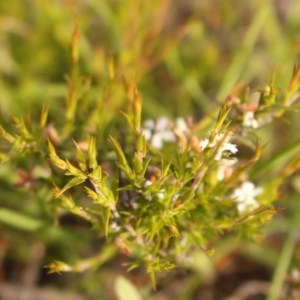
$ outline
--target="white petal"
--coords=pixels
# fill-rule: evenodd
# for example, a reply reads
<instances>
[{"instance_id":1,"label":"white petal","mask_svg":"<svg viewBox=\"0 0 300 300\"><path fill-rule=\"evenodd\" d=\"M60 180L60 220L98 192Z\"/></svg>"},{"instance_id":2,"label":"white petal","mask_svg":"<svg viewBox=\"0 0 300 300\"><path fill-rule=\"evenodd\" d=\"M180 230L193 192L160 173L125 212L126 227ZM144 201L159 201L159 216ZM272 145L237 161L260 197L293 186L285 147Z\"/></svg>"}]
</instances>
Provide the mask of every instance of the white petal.
<instances>
[{"instance_id":1,"label":"white petal","mask_svg":"<svg viewBox=\"0 0 300 300\"><path fill-rule=\"evenodd\" d=\"M177 118L176 121L176 128L183 132L189 132L189 129L184 119L185 118Z\"/></svg>"},{"instance_id":2,"label":"white petal","mask_svg":"<svg viewBox=\"0 0 300 300\"><path fill-rule=\"evenodd\" d=\"M151 143L154 148L161 149L163 146L163 141L160 134L154 134L151 139Z\"/></svg>"},{"instance_id":3,"label":"white petal","mask_svg":"<svg viewBox=\"0 0 300 300\"><path fill-rule=\"evenodd\" d=\"M220 162L219 169L218 169L216 177L218 181L222 181L225 178L226 174L226 173L231 172L232 168L232 166L239 161L235 158L233 159L222 159Z\"/></svg>"},{"instance_id":4,"label":"white petal","mask_svg":"<svg viewBox=\"0 0 300 300\"><path fill-rule=\"evenodd\" d=\"M221 151L229 151L234 154L238 152L237 146L235 144L229 143L227 143L223 145L222 144Z\"/></svg>"},{"instance_id":5,"label":"white petal","mask_svg":"<svg viewBox=\"0 0 300 300\"><path fill-rule=\"evenodd\" d=\"M202 140L199 142L199 147L202 151L208 146L209 140L206 138Z\"/></svg>"},{"instance_id":6,"label":"white petal","mask_svg":"<svg viewBox=\"0 0 300 300\"><path fill-rule=\"evenodd\" d=\"M244 113L243 118L243 126L248 127L256 128L258 127L258 123L254 116L254 112L250 111L248 111Z\"/></svg>"},{"instance_id":7,"label":"white petal","mask_svg":"<svg viewBox=\"0 0 300 300\"><path fill-rule=\"evenodd\" d=\"M142 133L143 133L146 140L150 140L152 135L152 131L148 129L142 129Z\"/></svg>"},{"instance_id":8,"label":"white petal","mask_svg":"<svg viewBox=\"0 0 300 300\"><path fill-rule=\"evenodd\" d=\"M164 131L166 129L170 126L170 120L166 117L162 117L158 119L157 120L155 125L155 129L157 132Z\"/></svg>"},{"instance_id":9,"label":"white petal","mask_svg":"<svg viewBox=\"0 0 300 300\"><path fill-rule=\"evenodd\" d=\"M251 201L245 202L241 202L237 204L237 208L240 213L242 213L249 209L253 210L257 208L258 208L259 205L255 199L250 199L253 201L249 202Z\"/></svg>"},{"instance_id":10,"label":"white petal","mask_svg":"<svg viewBox=\"0 0 300 300\"><path fill-rule=\"evenodd\" d=\"M146 120L143 124L143 126L147 129L153 130L155 126L155 124L154 120L150 119Z\"/></svg>"},{"instance_id":11,"label":"white petal","mask_svg":"<svg viewBox=\"0 0 300 300\"><path fill-rule=\"evenodd\" d=\"M175 134L171 131L165 131L158 133L163 141L173 142L177 140L176 139Z\"/></svg>"},{"instance_id":12,"label":"white petal","mask_svg":"<svg viewBox=\"0 0 300 300\"><path fill-rule=\"evenodd\" d=\"M246 181L241 186L241 187L234 190L233 195L237 203L237 207L240 212L244 211L245 209L249 208L253 209L258 207L259 205L255 199L255 197L262 193L263 191L264 190L260 187L255 187L255 186L252 182Z\"/></svg>"},{"instance_id":13,"label":"white petal","mask_svg":"<svg viewBox=\"0 0 300 300\"><path fill-rule=\"evenodd\" d=\"M153 184L150 180L146 180L144 184L145 187L151 186Z\"/></svg>"}]
</instances>

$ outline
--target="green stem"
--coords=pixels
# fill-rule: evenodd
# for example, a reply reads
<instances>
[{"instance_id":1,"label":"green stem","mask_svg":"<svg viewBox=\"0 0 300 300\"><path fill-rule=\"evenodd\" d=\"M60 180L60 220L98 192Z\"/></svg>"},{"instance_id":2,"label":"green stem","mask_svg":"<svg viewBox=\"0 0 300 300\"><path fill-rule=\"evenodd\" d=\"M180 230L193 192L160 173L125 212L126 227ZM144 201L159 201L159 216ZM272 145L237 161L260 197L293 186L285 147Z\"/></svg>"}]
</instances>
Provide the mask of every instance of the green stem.
<instances>
[{"instance_id":1,"label":"green stem","mask_svg":"<svg viewBox=\"0 0 300 300\"><path fill-rule=\"evenodd\" d=\"M269 293L267 300L275 300L279 299L280 292L281 292L284 279L291 261L295 243L297 230L296 222L293 222L291 229L289 232L280 254L276 268L273 277L270 288Z\"/></svg>"}]
</instances>

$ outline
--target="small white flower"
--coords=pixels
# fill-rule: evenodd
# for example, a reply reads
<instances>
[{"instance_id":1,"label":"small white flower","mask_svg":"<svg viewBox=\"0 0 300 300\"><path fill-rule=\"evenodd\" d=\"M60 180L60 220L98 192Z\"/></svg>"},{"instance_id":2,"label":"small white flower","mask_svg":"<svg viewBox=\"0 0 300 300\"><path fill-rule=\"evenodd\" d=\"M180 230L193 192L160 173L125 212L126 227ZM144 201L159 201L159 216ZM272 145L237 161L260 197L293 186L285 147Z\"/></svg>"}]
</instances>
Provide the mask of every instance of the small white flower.
<instances>
[{"instance_id":1,"label":"small white flower","mask_svg":"<svg viewBox=\"0 0 300 300\"><path fill-rule=\"evenodd\" d=\"M167 130L165 129L169 129L170 125L170 120L166 117L160 117L162 118L158 118L155 123L155 129L157 132L161 132Z\"/></svg>"},{"instance_id":2,"label":"small white flower","mask_svg":"<svg viewBox=\"0 0 300 300\"><path fill-rule=\"evenodd\" d=\"M150 140L152 135L152 131L154 131L155 127L155 122L152 120L146 120L143 125L144 125L144 129L143 127L142 131L144 135L146 140Z\"/></svg>"},{"instance_id":3,"label":"small white flower","mask_svg":"<svg viewBox=\"0 0 300 300\"><path fill-rule=\"evenodd\" d=\"M170 127L171 123L169 119L165 117L163 117L158 119L157 120L156 122L152 120L146 120L144 123L144 127L142 130L146 140L150 141L150 142L154 148L160 149L163 147L163 143L166 142L172 142L176 141L176 137L174 133L171 129Z\"/></svg>"},{"instance_id":4,"label":"small white flower","mask_svg":"<svg viewBox=\"0 0 300 300\"><path fill-rule=\"evenodd\" d=\"M207 138L204 139L200 141L199 146L199 147L202 151L207 148L211 148L218 147L217 151L215 155L215 160L220 160L222 157L224 151L228 151L234 154L238 152L237 146L235 144L229 143L230 138L232 137L232 133L230 131L225 137L223 133L221 134L217 134L214 140L210 142Z\"/></svg>"},{"instance_id":5,"label":"small white flower","mask_svg":"<svg viewBox=\"0 0 300 300\"><path fill-rule=\"evenodd\" d=\"M237 146L234 144L230 143L226 142L228 143L225 143L219 147L215 157L215 160L220 160L222 157L222 155L224 151L228 151L232 153L233 154L237 153L238 151Z\"/></svg>"},{"instance_id":6,"label":"small white flower","mask_svg":"<svg viewBox=\"0 0 300 300\"><path fill-rule=\"evenodd\" d=\"M121 228L116 222L112 222L110 226L110 229L114 232L118 232L122 229Z\"/></svg>"},{"instance_id":7,"label":"small white flower","mask_svg":"<svg viewBox=\"0 0 300 300\"><path fill-rule=\"evenodd\" d=\"M252 182L246 181L238 188L233 191L233 196L237 204L237 208L240 213L242 213L250 209L254 209L258 207L259 205L255 198L257 196L263 193L263 189L260 187L256 187Z\"/></svg>"},{"instance_id":8,"label":"small white flower","mask_svg":"<svg viewBox=\"0 0 300 300\"><path fill-rule=\"evenodd\" d=\"M231 175L233 171L233 166L238 160L235 158L231 159L222 159L220 160L220 164L218 169L216 177L218 181L222 181L223 180Z\"/></svg>"},{"instance_id":9,"label":"small white flower","mask_svg":"<svg viewBox=\"0 0 300 300\"><path fill-rule=\"evenodd\" d=\"M204 139L202 139L199 143L199 147L202 151L207 148L208 144L209 144L209 140L206 138Z\"/></svg>"},{"instance_id":10,"label":"small white flower","mask_svg":"<svg viewBox=\"0 0 300 300\"><path fill-rule=\"evenodd\" d=\"M166 142L174 142L176 139L174 133L171 131L163 131L165 132L155 133L153 136L151 140L151 142L152 146L158 149L160 149L163 147L163 143Z\"/></svg>"},{"instance_id":11,"label":"small white flower","mask_svg":"<svg viewBox=\"0 0 300 300\"><path fill-rule=\"evenodd\" d=\"M152 181L148 180L146 180L144 184L145 187L151 186L153 184Z\"/></svg>"},{"instance_id":12,"label":"small white flower","mask_svg":"<svg viewBox=\"0 0 300 300\"><path fill-rule=\"evenodd\" d=\"M187 124L183 118L177 118L174 125L167 117L161 117L155 121L151 119L145 121L143 125L145 126L142 130L146 140L150 141L153 147L160 149L163 147L164 142L175 142L176 138L175 131L178 135L179 133L184 134L190 132Z\"/></svg>"},{"instance_id":13,"label":"small white flower","mask_svg":"<svg viewBox=\"0 0 300 300\"><path fill-rule=\"evenodd\" d=\"M183 119L185 118L177 118L175 122L176 127L174 128L184 133L188 133L189 131L189 129L185 120Z\"/></svg>"},{"instance_id":14,"label":"small white flower","mask_svg":"<svg viewBox=\"0 0 300 300\"><path fill-rule=\"evenodd\" d=\"M243 126L247 127L258 128L258 122L255 118L254 113L253 111L246 111L243 116Z\"/></svg>"}]
</instances>

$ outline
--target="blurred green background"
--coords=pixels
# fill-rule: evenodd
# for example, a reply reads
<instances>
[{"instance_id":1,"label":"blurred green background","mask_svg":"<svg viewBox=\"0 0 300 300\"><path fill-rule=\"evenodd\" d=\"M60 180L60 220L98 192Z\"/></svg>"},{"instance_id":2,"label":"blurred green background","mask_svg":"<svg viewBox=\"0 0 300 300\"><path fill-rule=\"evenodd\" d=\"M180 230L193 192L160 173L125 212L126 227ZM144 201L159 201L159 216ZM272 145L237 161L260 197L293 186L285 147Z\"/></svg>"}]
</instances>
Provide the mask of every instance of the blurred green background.
<instances>
[{"instance_id":1,"label":"blurred green background","mask_svg":"<svg viewBox=\"0 0 300 300\"><path fill-rule=\"evenodd\" d=\"M296 0L259 1L221 0L198 1L194 0L81 0L30 0L18 1L0 1L0 123L9 127L12 115L25 117L29 111L34 117L44 105L50 108L50 122L60 124L67 95L66 75L70 73L72 63L70 56L72 34L75 24L79 29L79 67L81 75L91 79L91 90L82 104L83 120L86 112L106 101L105 114L111 110L118 111L125 103L122 86L123 78L136 78L144 100L144 117L176 116L193 116L196 120L209 113L238 86L248 85L251 90L261 89L270 82L271 77L276 74L275 85L281 90L287 85L299 52L300 2ZM97 247L98 240L93 242L93 236L82 229L82 224L66 223L73 229L79 227L77 234L57 230L53 227L35 233L35 216L51 221L51 196L48 189L41 189L34 193L16 189L13 185L19 177L11 166L3 165L0 169L0 206L18 211L22 216L9 215L1 210L0 237L9 243L7 257L3 260L4 268L11 263L17 269L23 264L30 264L30 250L27 246L42 242L48 245L43 260L48 262L57 256L61 258L73 256L75 260L79 253L90 253L90 248ZM300 177L296 174L285 188L282 196L287 212L270 224L266 232L276 234L276 247L269 248L265 245L249 244L245 252L256 261L261 261L273 270L284 241L281 236L295 230L295 224L289 221L300 211L299 201ZM82 275L47 276L42 272L38 284L48 283L88 295L92 299L114 299L111 284L117 274L125 272L118 266L123 262L121 257L99 271ZM275 122L260 131L261 137L269 146L263 159L267 159L299 138L299 114L293 110L283 120ZM171 276L163 285L166 299L193 299L191 293L196 290L198 272L203 272L201 265L195 274L190 271L185 274L185 282L175 295L168 296L177 279ZM235 241L225 241L220 247L220 256L240 244ZM109 67L114 63L115 83L109 90ZM141 276L130 275L137 286L143 287L146 279ZM299 267L299 252L295 247L292 266ZM47 174L38 175L46 178ZM15 218L16 222L9 221Z\"/></svg>"}]
</instances>

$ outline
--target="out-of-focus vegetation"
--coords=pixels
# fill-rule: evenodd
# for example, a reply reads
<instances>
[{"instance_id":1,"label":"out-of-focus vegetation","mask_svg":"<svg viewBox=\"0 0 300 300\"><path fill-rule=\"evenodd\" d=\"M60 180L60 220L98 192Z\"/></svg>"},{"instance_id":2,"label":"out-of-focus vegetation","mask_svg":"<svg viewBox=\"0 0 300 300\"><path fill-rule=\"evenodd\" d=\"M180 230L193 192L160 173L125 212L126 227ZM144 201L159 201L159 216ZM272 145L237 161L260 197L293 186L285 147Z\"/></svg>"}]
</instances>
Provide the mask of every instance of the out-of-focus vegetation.
<instances>
[{"instance_id":1,"label":"out-of-focus vegetation","mask_svg":"<svg viewBox=\"0 0 300 300\"><path fill-rule=\"evenodd\" d=\"M269 267L274 275L269 296L271 300L278 295L287 272L299 268L299 252L297 248L297 238L299 206L299 114L297 100L299 96L299 70L293 75L293 68L297 62L299 53L300 4L297 0L283 1L209 1L133 0L39 1L0 1L0 122L3 127L0 148L2 163L0 167L0 221L2 248L8 247L3 262L3 271L7 281L15 275L8 272L9 266L18 269L35 261L31 252L40 244L43 250L40 267L47 264L54 270L67 271L71 264L74 271L90 270L76 275L46 275L47 269L40 268L39 285L51 284L85 294L91 299L122 299L122 290L132 294L131 298L155 299L164 296L170 299L196 299L197 292L213 278L229 253L234 250ZM130 252L126 240L116 240L120 244L105 247L105 225L90 229L90 215L69 203L72 199L58 197L73 184L80 184L87 178L82 178L63 189L70 180L63 175L64 171L71 172L60 159L70 159L72 163L76 151L78 162L83 164L82 152L88 151L87 173L94 168L95 150L105 178L110 172L117 155L122 168L122 154L119 150L119 142L127 158L138 148L142 153L145 141L134 144L139 135L138 109L134 105L143 97L142 120L166 116L172 119L179 117L193 117L194 133L213 139L209 131L215 125L220 105L227 99L240 99L250 107L256 90L265 101L262 111L257 110L257 116L270 113L271 121L245 135L241 132L239 155L247 162L263 149L261 156L247 174L248 178L265 187L271 182L269 200L263 200L267 204L277 198L278 213L263 230L264 234L257 240L256 232L245 232L256 241L241 242L226 235L217 242L211 241L217 252L208 260L201 250L193 252L192 261L182 261L178 270L165 274L158 274L158 293L154 293L143 266L127 275L124 264L133 263L128 257L116 254ZM120 111L127 113L132 132L128 134L125 118ZM234 113L231 117L233 129L239 120ZM128 276L135 286L136 290L123 278L118 275ZM95 136L97 151L92 138L88 139L88 135ZM176 226L168 228L176 236ZM144 188L136 183L135 187L139 192ZM255 149L256 136L261 148ZM178 163L190 164L191 160L186 159ZM150 146L149 153L159 156ZM218 129L229 126L220 122ZM181 277L180 288L174 288L178 281ZM150 193L159 193L156 186ZM70 264L56 263L56 259ZM128 184L128 175L122 188ZM105 222L107 216L103 212L102 218Z\"/></svg>"}]
</instances>

